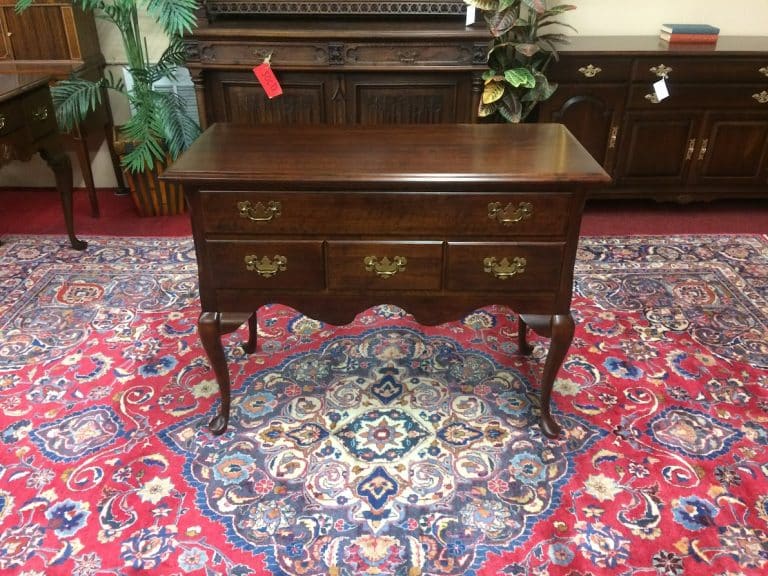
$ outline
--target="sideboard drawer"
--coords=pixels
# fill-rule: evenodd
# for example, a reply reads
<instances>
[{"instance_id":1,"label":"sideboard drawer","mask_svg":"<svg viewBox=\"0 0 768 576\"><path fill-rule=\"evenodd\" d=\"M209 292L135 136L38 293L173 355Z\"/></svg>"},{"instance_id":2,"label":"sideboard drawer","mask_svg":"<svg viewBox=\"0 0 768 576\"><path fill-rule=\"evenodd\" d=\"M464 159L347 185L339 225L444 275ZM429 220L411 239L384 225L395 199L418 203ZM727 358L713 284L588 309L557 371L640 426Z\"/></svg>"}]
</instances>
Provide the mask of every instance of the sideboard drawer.
<instances>
[{"instance_id":1,"label":"sideboard drawer","mask_svg":"<svg viewBox=\"0 0 768 576\"><path fill-rule=\"evenodd\" d=\"M294 66L319 66L326 65L329 60L327 43L282 43L278 42L266 43L238 42L219 42L201 43L200 48L200 61L214 63L224 61L234 64L255 65L260 64L267 58L276 69Z\"/></svg>"},{"instance_id":2,"label":"sideboard drawer","mask_svg":"<svg viewBox=\"0 0 768 576\"><path fill-rule=\"evenodd\" d=\"M346 62L351 65L412 65L416 66L433 65L448 66L471 65L473 57L473 44L469 43L465 44L448 43L442 44L413 44L409 43L391 44L352 44L346 47Z\"/></svg>"},{"instance_id":3,"label":"sideboard drawer","mask_svg":"<svg viewBox=\"0 0 768 576\"><path fill-rule=\"evenodd\" d=\"M448 244L447 259L447 289L453 291L523 291L556 290L562 273L564 244L560 243L513 243L505 244L472 242L460 243L454 242Z\"/></svg>"},{"instance_id":4,"label":"sideboard drawer","mask_svg":"<svg viewBox=\"0 0 768 576\"><path fill-rule=\"evenodd\" d=\"M768 111L768 103L764 103L766 90L768 85L753 84L749 85L739 84L704 85L696 84L683 84L672 81L668 82L670 96L659 103L653 97L654 91L651 85L633 85L630 89L630 93L627 106L631 108L699 108L720 109L725 108L752 109Z\"/></svg>"},{"instance_id":5,"label":"sideboard drawer","mask_svg":"<svg viewBox=\"0 0 768 576\"><path fill-rule=\"evenodd\" d=\"M220 191L200 191L204 232L214 234L305 235L309 233L320 236L336 235L357 236L384 234L417 238L431 235L452 236L497 236L514 237L529 236L559 238L566 234L573 195L553 192L508 194L464 193L331 193Z\"/></svg>"},{"instance_id":6,"label":"sideboard drawer","mask_svg":"<svg viewBox=\"0 0 768 576\"><path fill-rule=\"evenodd\" d=\"M211 275L214 286L218 288L237 288L272 289L308 291L324 289L324 278L325 274L322 241L294 241L272 242L246 241L213 241L206 241L207 260L211 268Z\"/></svg>"},{"instance_id":7,"label":"sideboard drawer","mask_svg":"<svg viewBox=\"0 0 768 576\"><path fill-rule=\"evenodd\" d=\"M328 286L330 290L355 290L359 289L376 290L439 290L441 286L442 259L443 243L439 241L421 242L341 242L330 241L327 246Z\"/></svg>"},{"instance_id":8,"label":"sideboard drawer","mask_svg":"<svg viewBox=\"0 0 768 576\"><path fill-rule=\"evenodd\" d=\"M709 58L687 58L671 57L661 54L657 57L646 57L637 59L632 77L632 81L644 81L653 82L659 79L659 74L666 74L667 80L671 82L698 83L705 83L709 85L716 85L728 83L757 83L766 80L766 75L763 71L768 65L768 60L764 59L735 58L719 57L715 66Z\"/></svg>"}]
</instances>

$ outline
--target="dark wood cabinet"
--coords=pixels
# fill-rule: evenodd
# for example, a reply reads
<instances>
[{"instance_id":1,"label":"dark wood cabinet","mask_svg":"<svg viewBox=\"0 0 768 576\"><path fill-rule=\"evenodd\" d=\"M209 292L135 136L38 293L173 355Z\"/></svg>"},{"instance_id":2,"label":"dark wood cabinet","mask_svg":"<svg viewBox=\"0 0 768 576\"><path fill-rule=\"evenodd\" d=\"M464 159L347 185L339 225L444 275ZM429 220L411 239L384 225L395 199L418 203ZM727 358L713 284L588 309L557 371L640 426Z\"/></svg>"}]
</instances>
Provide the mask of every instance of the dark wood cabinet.
<instances>
[{"instance_id":1,"label":"dark wood cabinet","mask_svg":"<svg viewBox=\"0 0 768 576\"><path fill-rule=\"evenodd\" d=\"M563 122L613 177L613 186L593 194L603 197L648 197L681 201L768 196L768 37L721 37L715 45L670 45L652 37L628 37L580 38L576 37L550 69L550 76L561 84L554 96L540 107L539 120ZM660 101L652 85L663 79L670 95Z\"/></svg>"},{"instance_id":2,"label":"dark wood cabinet","mask_svg":"<svg viewBox=\"0 0 768 576\"><path fill-rule=\"evenodd\" d=\"M71 2L52 0L37 3L21 13L15 12L15 0L0 0L0 74L12 75L34 73L45 74L56 80L66 79L74 74L90 79L96 79L101 76L105 63L100 47L93 13L86 13ZM98 211L91 165L91 154L106 140L109 145L118 185L122 187L122 176L112 144L112 116L105 93L105 103L72 131L66 138L67 144L75 150L85 183L90 193L92 212L96 215Z\"/></svg>"},{"instance_id":3,"label":"dark wood cabinet","mask_svg":"<svg viewBox=\"0 0 768 576\"><path fill-rule=\"evenodd\" d=\"M470 123L475 121L485 66L488 33L484 26L467 27L461 18L389 18L305 19L299 16L250 20L244 15L239 18L229 13L229 17L210 20L203 15L199 26L187 41L188 67L195 83L200 120L203 127L215 122L343 124L431 123ZM269 100L251 70L265 60L269 60L283 91L282 96Z\"/></svg>"}]
</instances>

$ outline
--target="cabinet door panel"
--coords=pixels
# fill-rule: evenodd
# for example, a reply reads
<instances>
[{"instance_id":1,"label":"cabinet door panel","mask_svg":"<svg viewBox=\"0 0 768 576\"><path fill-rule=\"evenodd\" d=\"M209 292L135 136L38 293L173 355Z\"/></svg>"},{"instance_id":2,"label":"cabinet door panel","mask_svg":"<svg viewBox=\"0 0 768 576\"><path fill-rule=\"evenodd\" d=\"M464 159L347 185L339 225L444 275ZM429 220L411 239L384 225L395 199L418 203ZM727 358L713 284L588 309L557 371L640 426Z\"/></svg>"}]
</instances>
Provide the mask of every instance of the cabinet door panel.
<instances>
[{"instance_id":1,"label":"cabinet door panel","mask_svg":"<svg viewBox=\"0 0 768 576\"><path fill-rule=\"evenodd\" d=\"M765 183L768 166L768 117L764 114L732 113L711 113L706 116L702 136L702 142L697 158L694 184L744 185Z\"/></svg>"},{"instance_id":2,"label":"cabinet door panel","mask_svg":"<svg viewBox=\"0 0 768 576\"><path fill-rule=\"evenodd\" d=\"M696 148L700 114L691 112L680 111L671 113L653 112L626 112L621 141L621 156L618 161L616 175L617 182L628 185L682 185L686 182L691 163Z\"/></svg>"},{"instance_id":3,"label":"cabinet door panel","mask_svg":"<svg viewBox=\"0 0 768 576\"><path fill-rule=\"evenodd\" d=\"M327 106L333 96L333 85L337 76L328 74L293 73L289 72L277 75L284 94L270 100L253 74L249 72L215 72L210 75L210 89L216 96L211 100L215 106L209 112L209 124L215 122L227 122L257 124L283 124L292 123L321 124L330 122Z\"/></svg>"},{"instance_id":4,"label":"cabinet door panel","mask_svg":"<svg viewBox=\"0 0 768 576\"><path fill-rule=\"evenodd\" d=\"M70 54L65 25L64 8L57 6L32 6L20 14L16 14L13 6L3 6L3 12L7 27L7 33L13 57L17 60L56 60L69 58ZM45 31L45 34L29 34L29 30Z\"/></svg>"},{"instance_id":5,"label":"cabinet door panel","mask_svg":"<svg viewBox=\"0 0 768 576\"><path fill-rule=\"evenodd\" d=\"M563 123L599 163L605 168L608 173L612 174L616 158L616 147L620 122L624 104L624 87L618 86L560 85L554 95L541 105L540 120Z\"/></svg>"},{"instance_id":6,"label":"cabinet door panel","mask_svg":"<svg viewBox=\"0 0 768 576\"><path fill-rule=\"evenodd\" d=\"M348 74L346 78L347 122L361 124L423 123L445 123L470 122L468 115L470 111L471 83L467 74L400 74Z\"/></svg>"}]
</instances>

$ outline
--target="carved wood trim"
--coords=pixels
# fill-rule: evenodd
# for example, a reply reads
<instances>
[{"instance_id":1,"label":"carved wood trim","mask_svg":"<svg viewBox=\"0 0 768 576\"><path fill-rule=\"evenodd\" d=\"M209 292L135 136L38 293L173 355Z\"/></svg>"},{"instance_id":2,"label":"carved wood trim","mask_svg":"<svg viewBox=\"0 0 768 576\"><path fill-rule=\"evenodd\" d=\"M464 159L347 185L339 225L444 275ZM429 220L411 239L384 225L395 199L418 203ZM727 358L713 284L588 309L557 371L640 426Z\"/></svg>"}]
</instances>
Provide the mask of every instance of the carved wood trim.
<instances>
[{"instance_id":1,"label":"carved wood trim","mask_svg":"<svg viewBox=\"0 0 768 576\"><path fill-rule=\"evenodd\" d=\"M208 17L236 15L261 14L348 15L466 15L466 4L461 0L413 0L391 1L365 0L338 0L324 1L302 0L278 0L274 1L256 0L235 1L221 0L207 0L206 5Z\"/></svg>"}]
</instances>

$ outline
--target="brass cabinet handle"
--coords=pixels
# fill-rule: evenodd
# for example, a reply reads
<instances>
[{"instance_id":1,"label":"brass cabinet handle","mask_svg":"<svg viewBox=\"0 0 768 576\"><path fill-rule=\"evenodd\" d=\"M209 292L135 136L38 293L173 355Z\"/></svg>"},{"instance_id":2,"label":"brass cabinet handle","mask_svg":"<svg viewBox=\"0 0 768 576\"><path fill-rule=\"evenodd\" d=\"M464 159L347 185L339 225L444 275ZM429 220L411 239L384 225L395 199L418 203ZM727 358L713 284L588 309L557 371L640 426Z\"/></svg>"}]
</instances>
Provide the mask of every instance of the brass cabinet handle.
<instances>
[{"instance_id":1,"label":"brass cabinet handle","mask_svg":"<svg viewBox=\"0 0 768 576\"><path fill-rule=\"evenodd\" d=\"M259 275L265 278L269 278L287 270L287 258L284 256L276 255L271 259L267 256L260 257L256 255L246 255L244 258L247 270L254 271Z\"/></svg>"},{"instance_id":2,"label":"brass cabinet handle","mask_svg":"<svg viewBox=\"0 0 768 576\"><path fill-rule=\"evenodd\" d=\"M673 70L672 66L667 66L663 64L659 64L661 65L650 67L649 71L657 76L657 77L666 79Z\"/></svg>"},{"instance_id":3,"label":"brass cabinet handle","mask_svg":"<svg viewBox=\"0 0 768 576\"><path fill-rule=\"evenodd\" d=\"M708 143L708 139L703 139L698 157L698 160L701 161L704 159L707 151Z\"/></svg>"},{"instance_id":4,"label":"brass cabinet handle","mask_svg":"<svg viewBox=\"0 0 768 576\"><path fill-rule=\"evenodd\" d=\"M0 114L0 130L1 130L5 127L6 123L6 119L4 115Z\"/></svg>"},{"instance_id":5,"label":"brass cabinet handle","mask_svg":"<svg viewBox=\"0 0 768 576\"><path fill-rule=\"evenodd\" d=\"M657 104L660 102L656 94L654 93L649 93L644 96L644 98L653 104Z\"/></svg>"},{"instance_id":6,"label":"brass cabinet handle","mask_svg":"<svg viewBox=\"0 0 768 576\"><path fill-rule=\"evenodd\" d=\"M759 104L764 104L768 103L768 91L763 90L759 93L752 94L752 98L756 100Z\"/></svg>"},{"instance_id":7,"label":"brass cabinet handle","mask_svg":"<svg viewBox=\"0 0 768 576\"><path fill-rule=\"evenodd\" d=\"M412 50L405 50L407 51L402 51L398 53L398 59L401 63L406 64L413 64L417 59L419 55L418 51Z\"/></svg>"},{"instance_id":8,"label":"brass cabinet handle","mask_svg":"<svg viewBox=\"0 0 768 576\"><path fill-rule=\"evenodd\" d=\"M614 149L616 146L618 131L618 126L612 126L610 130L609 142L608 147L610 149Z\"/></svg>"},{"instance_id":9,"label":"brass cabinet handle","mask_svg":"<svg viewBox=\"0 0 768 576\"><path fill-rule=\"evenodd\" d=\"M598 75L603 70L599 67L594 66L591 64L585 67L580 67L578 70L583 76L588 78L592 78Z\"/></svg>"},{"instance_id":10,"label":"brass cabinet handle","mask_svg":"<svg viewBox=\"0 0 768 576\"><path fill-rule=\"evenodd\" d=\"M43 121L47 120L48 116L48 110L47 106L42 106L33 112L32 116L35 121Z\"/></svg>"},{"instance_id":11,"label":"brass cabinet handle","mask_svg":"<svg viewBox=\"0 0 768 576\"><path fill-rule=\"evenodd\" d=\"M389 278L400 272L405 271L407 262L407 258L400 256L394 256L391 261L388 257L384 257L380 260L375 256L367 256L362 260L366 271L373 272L378 276L382 278Z\"/></svg>"},{"instance_id":12,"label":"brass cabinet handle","mask_svg":"<svg viewBox=\"0 0 768 576\"><path fill-rule=\"evenodd\" d=\"M695 147L696 141L696 139L690 139L688 142L688 146L686 154L686 160L690 160L692 158Z\"/></svg>"},{"instance_id":13,"label":"brass cabinet handle","mask_svg":"<svg viewBox=\"0 0 768 576\"><path fill-rule=\"evenodd\" d=\"M511 262L506 258L504 258L498 263L495 257L487 257L483 260L484 272L492 274L498 279L505 280L524 272L527 262L524 257L516 257L512 258Z\"/></svg>"},{"instance_id":14,"label":"brass cabinet handle","mask_svg":"<svg viewBox=\"0 0 768 576\"><path fill-rule=\"evenodd\" d=\"M533 205L529 202L520 202L516 208L512 203L508 203L506 207L502 209L501 204L498 202L488 203L488 217L506 226L510 226L515 223L531 218L534 212Z\"/></svg>"},{"instance_id":15,"label":"brass cabinet handle","mask_svg":"<svg viewBox=\"0 0 768 576\"><path fill-rule=\"evenodd\" d=\"M269 221L281 215L281 203L277 201L269 201L266 206L261 202L257 202L255 206L249 201L240 201L237 205L238 210L241 217L249 219L253 221Z\"/></svg>"},{"instance_id":16,"label":"brass cabinet handle","mask_svg":"<svg viewBox=\"0 0 768 576\"><path fill-rule=\"evenodd\" d=\"M762 67L758 70L759 72L760 73L765 76L768 77L768 66L764 67Z\"/></svg>"}]
</instances>

